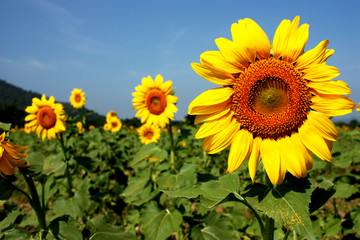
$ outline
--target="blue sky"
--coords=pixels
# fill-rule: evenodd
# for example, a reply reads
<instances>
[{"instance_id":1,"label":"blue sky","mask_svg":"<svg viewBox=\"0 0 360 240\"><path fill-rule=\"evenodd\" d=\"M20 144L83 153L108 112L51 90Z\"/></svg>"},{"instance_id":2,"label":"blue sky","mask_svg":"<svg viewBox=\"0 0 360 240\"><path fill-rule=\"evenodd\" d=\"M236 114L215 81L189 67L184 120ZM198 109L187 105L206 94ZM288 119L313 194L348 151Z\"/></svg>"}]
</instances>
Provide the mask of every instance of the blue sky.
<instances>
[{"instance_id":1,"label":"blue sky","mask_svg":"<svg viewBox=\"0 0 360 240\"><path fill-rule=\"evenodd\" d=\"M210 50L217 50L214 40L220 37L231 39L230 29L231 24L243 18L250 18L257 22L271 39L282 19L291 19L300 14L300 23L310 23L309 38L305 50L313 49L321 40L330 39L329 48L335 49L335 54L328 60L328 64L336 66L342 74L336 79L346 81L352 90L351 98L355 103L360 103L360 30L360 1L239 1L184 0L178 1L162 0L144 1L106 0L102 1L88 0L0 0L0 78L24 89L46 94L47 97L54 96L57 101L68 101L73 88L82 88L87 98L86 107L104 115L111 110L116 111L121 118L133 118L136 112L132 108L132 93L143 77L149 75L154 78L159 73L167 80L172 80L179 100L177 106L179 110L175 115L176 120L181 120L186 114L189 103L199 94L215 86L195 73L190 66L191 62L199 62L200 53ZM334 119L338 120L359 119L359 113L355 111L351 114Z\"/></svg>"}]
</instances>

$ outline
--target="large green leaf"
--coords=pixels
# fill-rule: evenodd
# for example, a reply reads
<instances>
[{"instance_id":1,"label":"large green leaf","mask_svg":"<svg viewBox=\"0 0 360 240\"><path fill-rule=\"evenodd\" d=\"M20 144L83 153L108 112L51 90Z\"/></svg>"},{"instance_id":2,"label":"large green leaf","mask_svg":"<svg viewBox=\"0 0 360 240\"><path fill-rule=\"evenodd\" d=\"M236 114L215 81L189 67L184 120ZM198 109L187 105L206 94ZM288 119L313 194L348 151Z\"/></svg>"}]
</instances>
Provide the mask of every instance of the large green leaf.
<instances>
[{"instance_id":1,"label":"large green leaf","mask_svg":"<svg viewBox=\"0 0 360 240\"><path fill-rule=\"evenodd\" d=\"M167 158L167 152L158 147L156 143L150 143L146 145L143 145L139 152L135 155L133 159L129 164L129 165L133 167L141 161L146 160L144 159L154 158L158 159L161 161Z\"/></svg>"},{"instance_id":2,"label":"large green leaf","mask_svg":"<svg viewBox=\"0 0 360 240\"><path fill-rule=\"evenodd\" d=\"M327 180L326 180L322 182L315 188L311 194L311 201L309 207L310 214L311 213L315 211L325 204L328 200L335 192L334 185L331 181Z\"/></svg>"},{"instance_id":3,"label":"large green leaf","mask_svg":"<svg viewBox=\"0 0 360 240\"><path fill-rule=\"evenodd\" d=\"M6 236L5 236L4 240L27 240L31 239L31 233L25 230L20 229L16 229L14 228L6 232ZM1 233L0 235L1 237Z\"/></svg>"},{"instance_id":4,"label":"large green leaf","mask_svg":"<svg viewBox=\"0 0 360 240\"><path fill-rule=\"evenodd\" d=\"M254 207L261 211L271 218L282 224L286 229L293 229L308 239L315 239L314 233L311 222L309 211L311 188L311 182L307 179L297 179L293 177L288 177L282 184L271 190L264 185L258 184L250 185L246 194L244 195L246 200Z\"/></svg>"},{"instance_id":5,"label":"large green leaf","mask_svg":"<svg viewBox=\"0 0 360 240\"><path fill-rule=\"evenodd\" d=\"M174 209L170 210L167 209L163 210L159 209L156 202L152 201L152 202L148 203L145 208L141 212L141 226L146 237L146 239L162 240L167 238L171 236L172 232L177 232L182 221L182 217L181 213Z\"/></svg>"},{"instance_id":6,"label":"large green leaf","mask_svg":"<svg viewBox=\"0 0 360 240\"><path fill-rule=\"evenodd\" d=\"M48 234L52 234L57 240L65 240L70 239L75 240L79 240L83 239L82 236L80 229L79 230L78 223L71 217L66 215L61 217L57 218L50 223L49 228L51 232Z\"/></svg>"},{"instance_id":7,"label":"large green leaf","mask_svg":"<svg viewBox=\"0 0 360 240\"><path fill-rule=\"evenodd\" d=\"M91 233L89 240L137 240L136 236L132 235L131 233L125 232L122 226L114 226L108 223L106 220L105 216L102 215L98 217L91 220L87 222L86 226L90 229Z\"/></svg>"},{"instance_id":8,"label":"large green leaf","mask_svg":"<svg viewBox=\"0 0 360 240\"><path fill-rule=\"evenodd\" d=\"M218 180L214 180L201 184L195 185L191 187L171 191L167 191L163 190L163 192L172 197L181 197L190 199L191 198L195 198L199 196L203 205L210 208L220 203L226 199L232 193L237 199L242 200L242 197L239 195L240 191L240 184L238 174L232 173L220 177Z\"/></svg>"},{"instance_id":9,"label":"large green leaf","mask_svg":"<svg viewBox=\"0 0 360 240\"><path fill-rule=\"evenodd\" d=\"M41 174L43 172L44 164L44 156L39 152L32 152L27 156L25 160L30 164L29 170L30 172L33 176L37 176Z\"/></svg>"},{"instance_id":10,"label":"large green leaf","mask_svg":"<svg viewBox=\"0 0 360 240\"><path fill-rule=\"evenodd\" d=\"M158 183L160 188L167 190L171 190L182 189L188 187L190 187L196 184L197 179L196 166L192 164L185 164L181 169L179 173L172 175L167 174L159 178L157 182Z\"/></svg>"},{"instance_id":11,"label":"large green leaf","mask_svg":"<svg viewBox=\"0 0 360 240\"><path fill-rule=\"evenodd\" d=\"M12 212L8 213L6 217L0 223L0 232L2 232L12 227L16 219L21 213L21 211L19 210L13 210Z\"/></svg>"}]
</instances>

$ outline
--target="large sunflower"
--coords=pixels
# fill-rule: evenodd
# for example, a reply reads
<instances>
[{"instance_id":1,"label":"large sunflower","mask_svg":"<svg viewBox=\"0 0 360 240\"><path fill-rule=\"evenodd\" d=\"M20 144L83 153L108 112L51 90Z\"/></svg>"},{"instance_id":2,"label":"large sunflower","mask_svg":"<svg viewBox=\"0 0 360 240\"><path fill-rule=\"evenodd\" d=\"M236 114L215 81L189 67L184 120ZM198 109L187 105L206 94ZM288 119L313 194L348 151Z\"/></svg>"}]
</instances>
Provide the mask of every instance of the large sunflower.
<instances>
[{"instance_id":1,"label":"large sunflower","mask_svg":"<svg viewBox=\"0 0 360 240\"><path fill-rule=\"evenodd\" d=\"M157 142L158 139L160 139L160 135L161 131L160 128L154 125L149 124L145 124L138 128L137 131L138 132L141 142L144 144L148 144L152 142Z\"/></svg>"},{"instance_id":2,"label":"large sunflower","mask_svg":"<svg viewBox=\"0 0 360 240\"><path fill-rule=\"evenodd\" d=\"M86 95L83 91L82 93L82 89L80 89L74 88L72 92L70 97L70 101L71 105L75 108L80 108L84 106L86 101L85 95Z\"/></svg>"},{"instance_id":3,"label":"large sunflower","mask_svg":"<svg viewBox=\"0 0 360 240\"><path fill-rule=\"evenodd\" d=\"M25 162L26 161L20 160L25 158L25 157L29 155L27 154L20 153L28 148L28 146L21 146L15 145L5 140L5 132L3 132L0 136L0 176L4 178L6 178L6 176L14 175L15 173L14 167L26 167L30 165Z\"/></svg>"},{"instance_id":4,"label":"large sunflower","mask_svg":"<svg viewBox=\"0 0 360 240\"><path fill-rule=\"evenodd\" d=\"M339 75L338 69L326 64L326 60L335 52L331 49L327 49L328 40L320 42L314 49L304 52L304 48L308 38L308 24L304 24L299 27L299 15L293 21L283 20L277 29L273 38L272 47L266 35L260 27L251 19L243 19L232 25L231 30L233 41L223 38L214 40L220 51L207 51L200 55L200 63L192 63L193 70L209 81L224 86L206 91L193 100L189 107L188 113L196 116L195 123L204 122L197 133L195 138L205 138L202 145L209 154L216 153L231 145L228 161L228 172L234 172L247 158L250 175L254 183L258 160L260 155L267 174L273 184L280 184L283 180L287 170L296 177L305 177L308 170L312 168L312 152L322 159L328 161L332 159L331 152L332 142L337 140L339 133L329 117L343 115L349 113L354 109L355 105L349 98L342 95L352 93L344 81L330 81Z\"/></svg>"},{"instance_id":5,"label":"large sunflower","mask_svg":"<svg viewBox=\"0 0 360 240\"><path fill-rule=\"evenodd\" d=\"M169 119L174 119L174 113L178 110L174 103L178 101L177 97L171 94L172 86L172 81L163 82L163 78L161 75L157 75L154 82L150 76L142 78L142 85L138 85L135 89L137 91L131 94L134 96L133 102L134 108L132 109L137 110L136 117L141 117L141 123L145 123L153 124L157 125L161 127L165 127L169 123Z\"/></svg>"},{"instance_id":6,"label":"large sunflower","mask_svg":"<svg viewBox=\"0 0 360 240\"><path fill-rule=\"evenodd\" d=\"M42 140L45 140L46 136L50 140L56 137L56 133L65 131L65 119L63 105L59 103L55 103L55 99L51 96L48 101L45 96L46 95L42 95L41 99L37 98L33 98L32 105L27 107L25 111L30 114L25 118L25 121L30 121L27 126L31 127L32 131L36 131L39 137L42 132Z\"/></svg>"}]
</instances>

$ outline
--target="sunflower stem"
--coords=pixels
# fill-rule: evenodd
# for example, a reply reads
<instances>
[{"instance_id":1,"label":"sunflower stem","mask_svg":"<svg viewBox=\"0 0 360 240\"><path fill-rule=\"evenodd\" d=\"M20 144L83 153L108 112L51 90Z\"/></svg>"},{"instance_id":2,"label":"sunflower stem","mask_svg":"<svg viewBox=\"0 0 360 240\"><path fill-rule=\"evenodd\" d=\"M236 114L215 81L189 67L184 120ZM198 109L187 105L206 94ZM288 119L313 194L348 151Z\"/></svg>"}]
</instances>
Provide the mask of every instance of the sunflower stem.
<instances>
[{"instance_id":1,"label":"sunflower stem","mask_svg":"<svg viewBox=\"0 0 360 240\"><path fill-rule=\"evenodd\" d=\"M261 233L264 237L265 232L265 228L262 220L260 216L256 210L244 199L245 200L240 200L241 204L242 203L250 209L254 215L258 222L260 227Z\"/></svg>"},{"instance_id":2,"label":"sunflower stem","mask_svg":"<svg viewBox=\"0 0 360 240\"><path fill-rule=\"evenodd\" d=\"M175 170L175 149L173 137L172 126L171 120L169 118L168 130L170 138L171 150L170 155L170 159L171 169L174 170Z\"/></svg>"},{"instance_id":3,"label":"sunflower stem","mask_svg":"<svg viewBox=\"0 0 360 240\"><path fill-rule=\"evenodd\" d=\"M41 207L39 196L38 194L33 180L29 174L28 170L25 168L19 168L20 171L24 177L25 180L29 188L32 199L31 198L30 204L33 208L35 211L39 224L39 226L40 228L45 230L46 228L46 224L45 213L44 208Z\"/></svg>"},{"instance_id":4,"label":"sunflower stem","mask_svg":"<svg viewBox=\"0 0 360 240\"><path fill-rule=\"evenodd\" d=\"M72 197L74 195L72 191L73 188L72 181L70 173L69 160L66 149L62 133L61 132L59 138L64 155L66 166L65 174L67 179L68 185L67 189L69 197Z\"/></svg>"},{"instance_id":5,"label":"sunflower stem","mask_svg":"<svg viewBox=\"0 0 360 240\"><path fill-rule=\"evenodd\" d=\"M264 214L265 224L265 231L263 236L264 240L274 240L274 219L271 218ZM265 184L271 191L273 188L273 186L266 172L264 174L265 180Z\"/></svg>"}]
</instances>

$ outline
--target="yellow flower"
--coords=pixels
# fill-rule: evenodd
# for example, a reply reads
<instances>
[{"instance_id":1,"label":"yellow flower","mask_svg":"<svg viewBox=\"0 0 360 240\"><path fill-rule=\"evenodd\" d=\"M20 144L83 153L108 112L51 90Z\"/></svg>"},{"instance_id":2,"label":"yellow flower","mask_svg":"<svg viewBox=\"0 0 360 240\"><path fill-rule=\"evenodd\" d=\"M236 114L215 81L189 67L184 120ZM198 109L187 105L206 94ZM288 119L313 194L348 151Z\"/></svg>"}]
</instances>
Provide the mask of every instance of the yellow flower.
<instances>
[{"instance_id":1,"label":"yellow flower","mask_svg":"<svg viewBox=\"0 0 360 240\"><path fill-rule=\"evenodd\" d=\"M357 111L360 112L360 101L357 107Z\"/></svg>"},{"instance_id":2,"label":"yellow flower","mask_svg":"<svg viewBox=\"0 0 360 240\"><path fill-rule=\"evenodd\" d=\"M103 127L104 130L106 131L110 131L111 129L111 124L107 122L106 122Z\"/></svg>"},{"instance_id":3,"label":"yellow flower","mask_svg":"<svg viewBox=\"0 0 360 240\"><path fill-rule=\"evenodd\" d=\"M120 130L122 126L122 124L121 120L116 117L114 117L107 123L109 124L111 128L110 127L111 132L116 132L120 131Z\"/></svg>"},{"instance_id":4,"label":"yellow flower","mask_svg":"<svg viewBox=\"0 0 360 240\"><path fill-rule=\"evenodd\" d=\"M80 108L84 106L86 101L85 95L86 95L83 91L82 93L82 89L80 89L74 88L72 92L70 97L70 101L71 105L75 108Z\"/></svg>"},{"instance_id":5,"label":"yellow flower","mask_svg":"<svg viewBox=\"0 0 360 240\"><path fill-rule=\"evenodd\" d=\"M76 125L79 131L78 133L80 133L80 134L84 132L85 130L83 127L82 122L77 122Z\"/></svg>"},{"instance_id":6,"label":"yellow flower","mask_svg":"<svg viewBox=\"0 0 360 240\"><path fill-rule=\"evenodd\" d=\"M184 147L186 146L186 142L185 141L181 141L180 144L183 148Z\"/></svg>"},{"instance_id":7,"label":"yellow flower","mask_svg":"<svg viewBox=\"0 0 360 240\"><path fill-rule=\"evenodd\" d=\"M89 128L89 130L95 129L95 126L94 125L90 125Z\"/></svg>"},{"instance_id":8,"label":"yellow flower","mask_svg":"<svg viewBox=\"0 0 360 240\"><path fill-rule=\"evenodd\" d=\"M24 131L28 134L32 132L32 130L30 126L29 127L29 123L25 123L24 127Z\"/></svg>"},{"instance_id":9,"label":"yellow flower","mask_svg":"<svg viewBox=\"0 0 360 240\"><path fill-rule=\"evenodd\" d=\"M18 146L6 141L5 140L5 132L3 132L0 136L0 176L4 178L7 176L16 174L14 168L17 167L26 167L30 165L26 163L20 159L24 159L28 154L19 153L29 148L27 147L29 146Z\"/></svg>"},{"instance_id":10,"label":"yellow flower","mask_svg":"<svg viewBox=\"0 0 360 240\"><path fill-rule=\"evenodd\" d=\"M133 103L133 109L138 111L134 117L141 117L141 123L145 123L154 124L161 127L165 127L169 123L169 119L174 119L174 114L178 110L174 103L178 101L177 97L171 94L172 86L172 81L163 82L163 78L161 75L157 75L154 82L150 76L142 78L142 85L138 85L135 89L137 91L131 94L134 96Z\"/></svg>"},{"instance_id":11,"label":"yellow flower","mask_svg":"<svg viewBox=\"0 0 360 240\"><path fill-rule=\"evenodd\" d=\"M219 38L215 40L220 51L207 51L200 55L200 63L192 63L193 70L209 81L222 86L206 91L193 100L188 109L188 114L197 115L194 123L205 122L196 134L196 138L204 138L202 146L210 154L218 152L231 145L228 161L228 172L233 172L242 165L244 161L248 159L248 167L253 183L260 155L267 174L273 184L280 184L284 179L286 170L298 178L306 176L308 170L312 168L312 152L322 159L330 162L332 158L330 151L333 141L337 140L339 133L329 117L342 115L350 113L356 105L348 98L343 95L352 93L344 81L330 81L339 75L338 69L326 64L326 60L335 52L331 49L327 49L328 40L320 42L314 49L304 52L304 48L308 38L308 24L299 25L300 17L296 16L293 21L283 20L277 29L273 38L272 47L266 35L260 27L252 19L243 19L232 25L231 30L233 41L223 38Z\"/></svg>"},{"instance_id":12,"label":"yellow flower","mask_svg":"<svg viewBox=\"0 0 360 240\"><path fill-rule=\"evenodd\" d=\"M114 118L113 117L117 118L117 115L115 111L109 111L106 117L106 121L108 122L112 119L110 118Z\"/></svg>"},{"instance_id":13,"label":"yellow flower","mask_svg":"<svg viewBox=\"0 0 360 240\"><path fill-rule=\"evenodd\" d=\"M157 142L158 139L160 139L160 129L158 126L150 124L145 124L138 128L137 131L138 132L141 142L144 144L148 144L152 142Z\"/></svg>"},{"instance_id":14,"label":"yellow flower","mask_svg":"<svg viewBox=\"0 0 360 240\"><path fill-rule=\"evenodd\" d=\"M25 121L30 121L28 124L31 129L37 133L39 137L42 132L42 140L45 140L46 136L50 140L56 137L56 133L65 131L65 115L64 117L65 112L63 109L63 105L59 103L55 103L55 99L51 96L48 101L45 96L46 95L42 95L41 100L37 98L33 98L32 105L27 107L25 110L29 115L25 117Z\"/></svg>"}]
</instances>

